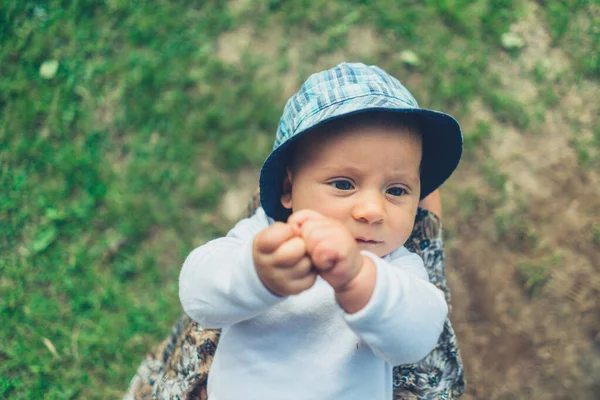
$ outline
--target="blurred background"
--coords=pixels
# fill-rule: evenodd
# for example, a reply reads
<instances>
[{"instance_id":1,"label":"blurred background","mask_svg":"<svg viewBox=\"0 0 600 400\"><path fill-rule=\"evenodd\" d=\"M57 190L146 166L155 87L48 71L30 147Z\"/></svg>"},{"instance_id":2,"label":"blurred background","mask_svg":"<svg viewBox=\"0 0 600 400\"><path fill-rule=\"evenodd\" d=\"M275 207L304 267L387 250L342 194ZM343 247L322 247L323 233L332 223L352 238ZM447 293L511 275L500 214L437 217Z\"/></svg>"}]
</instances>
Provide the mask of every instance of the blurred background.
<instances>
[{"instance_id":1,"label":"blurred background","mask_svg":"<svg viewBox=\"0 0 600 400\"><path fill-rule=\"evenodd\" d=\"M339 1L327 0L137 1L0 1L0 398L119 398L145 354L167 335L180 313L177 289L180 266L191 249L228 230L240 215L257 184L259 168L269 151L284 102L309 74L347 60L378 64L399 78L425 107L451 112L461 122L465 136L465 155L457 172L442 189L448 276L452 292L452 317L462 351L468 383L465 399L597 399L600 385L600 7L598 0L527 1L507 0Z\"/></svg>"}]
</instances>

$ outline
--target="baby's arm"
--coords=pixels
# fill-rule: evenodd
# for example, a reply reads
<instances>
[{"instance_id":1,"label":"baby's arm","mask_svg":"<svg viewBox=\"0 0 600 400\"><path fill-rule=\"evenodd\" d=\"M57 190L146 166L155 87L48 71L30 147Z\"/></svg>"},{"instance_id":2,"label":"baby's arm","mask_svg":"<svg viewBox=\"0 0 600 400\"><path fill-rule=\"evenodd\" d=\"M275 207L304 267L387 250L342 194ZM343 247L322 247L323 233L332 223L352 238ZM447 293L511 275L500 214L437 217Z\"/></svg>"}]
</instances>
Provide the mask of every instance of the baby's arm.
<instances>
[{"instance_id":1,"label":"baby's arm","mask_svg":"<svg viewBox=\"0 0 600 400\"><path fill-rule=\"evenodd\" d=\"M384 260L373 254L364 251L361 253L371 258L376 266L376 284L369 303L361 310L353 314L345 313L344 318L351 329L367 343L376 354L385 359L392 365L398 365L416 362L424 358L435 346L443 329L448 310L443 293L430 283L421 257L406 250L402 256L390 262Z\"/></svg>"},{"instance_id":2,"label":"baby's arm","mask_svg":"<svg viewBox=\"0 0 600 400\"><path fill-rule=\"evenodd\" d=\"M290 224L297 226L306 242L307 250L319 274L334 288L337 301L345 312L343 316L350 327L372 348L374 352L394 365L416 362L424 357L433 349L442 331L447 312L447 306L442 292L429 282L427 273L420 257L405 250L402 256L390 263L366 251L360 252L354 239L342 224L309 210L302 210L292 215L289 220Z\"/></svg>"},{"instance_id":3,"label":"baby's arm","mask_svg":"<svg viewBox=\"0 0 600 400\"><path fill-rule=\"evenodd\" d=\"M312 286L317 275L313 272L310 278L310 262L306 256L303 241L299 239L294 240L292 231L280 222L269 226L264 211L260 210L252 218L241 220L225 237L214 240L194 250L186 259L180 275L180 298L184 311L193 319L208 328L222 328L261 314L284 299L281 296L290 294Z\"/></svg>"}]
</instances>

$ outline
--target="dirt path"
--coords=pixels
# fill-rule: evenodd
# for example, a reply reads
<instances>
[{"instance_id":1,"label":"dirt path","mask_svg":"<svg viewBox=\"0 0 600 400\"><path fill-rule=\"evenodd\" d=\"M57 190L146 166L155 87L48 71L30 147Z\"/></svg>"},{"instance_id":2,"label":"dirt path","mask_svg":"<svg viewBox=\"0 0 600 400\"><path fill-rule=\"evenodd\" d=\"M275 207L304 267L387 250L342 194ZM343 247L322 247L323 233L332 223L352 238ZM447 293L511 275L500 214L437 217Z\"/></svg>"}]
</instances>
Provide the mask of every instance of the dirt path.
<instances>
[{"instance_id":1,"label":"dirt path","mask_svg":"<svg viewBox=\"0 0 600 400\"><path fill-rule=\"evenodd\" d=\"M592 168L581 168L572 143L573 138L591 135L599 112L600 89L596 82L588 81L578 84L567 79L553 88L560 96L560 101L545 112L541 121L524 132L491 120L492 138L488 145L489 152L497 162L498 173L505 176L505 197L498 207L482 206L465 221L452 212L446 220L448 231L452 232L448 253L448 277L453 290L454 322L462 351L469 384L466 399L596 399L600 388L600 305L597 301L600 291L600 245L594 235L600 221L600 173ZM568 75L571 66L565 54L552 46L537 5L531 2L527 17L512 28L522 36L527 45L517 62L502 54L494 60L496 69L503 72L503 86L521 97L525 104L532 105L538 100L537 87L531 84L532 71L537 66L546 64L552 74ZM464 182L483 198L490 195L477 162L466 159L449 186L446 196L459 196ZM474 119L489 119L489 110L473 109ZM499 234L498 223L508 218L507 233Z\"/></svg>"}]
</instances>

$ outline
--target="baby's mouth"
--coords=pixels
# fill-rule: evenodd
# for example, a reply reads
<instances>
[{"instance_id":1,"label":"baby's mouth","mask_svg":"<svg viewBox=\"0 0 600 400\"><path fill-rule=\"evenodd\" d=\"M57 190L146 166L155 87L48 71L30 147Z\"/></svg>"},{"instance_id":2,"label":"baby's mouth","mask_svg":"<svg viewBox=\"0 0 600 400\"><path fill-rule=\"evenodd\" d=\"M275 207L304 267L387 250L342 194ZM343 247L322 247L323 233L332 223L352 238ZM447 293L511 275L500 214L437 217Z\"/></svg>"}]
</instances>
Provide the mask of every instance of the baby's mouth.
<instances>
[{"instance_id":1,"label":"baby's mouth","mask_svg":"<svg viewBox=\"0 0 600 400\"><path fill-rule=\"evenodd\" d=\"M366 238L359 237L355 239L358 244L360 244L373 245L382 243L382 241L375 240Z\"/></svg>"}]
</instances>

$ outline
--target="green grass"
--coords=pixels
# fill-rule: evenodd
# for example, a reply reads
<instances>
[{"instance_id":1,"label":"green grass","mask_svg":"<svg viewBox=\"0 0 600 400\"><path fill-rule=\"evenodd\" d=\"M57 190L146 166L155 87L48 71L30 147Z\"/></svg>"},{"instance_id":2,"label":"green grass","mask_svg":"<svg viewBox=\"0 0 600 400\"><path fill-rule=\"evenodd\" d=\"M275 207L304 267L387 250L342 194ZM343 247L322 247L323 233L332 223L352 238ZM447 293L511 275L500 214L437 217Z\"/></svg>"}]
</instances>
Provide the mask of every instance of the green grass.
<instances>
[{"instance_id":1,"label":"green grass","mask_svg":"<svg viewBox=\"0 0 600 400\"><path fill-rule=\"evenodd\" d=\"M486 141L490 139L491 136L490 125L484 121L477 121L476 127L473 132L464 132L463 149L466 155L471 155L475 154L476 150L484 145Z\"/></svg>"},{"instance_id":2,"label":"green grass","mask_svg":"<svg viewBox=\"0 0 600 400\"><path fill-rule=\"evenodd\" d=\"M562 259L558 254L553 254L537 260L532 260L519 262L516 266L516 272L530 296L538 296L545 286L551 281L553 270L561 265Z\"/></svg>"},{"instance_id":3,"label":"green grass","mask_svg":"<svg viewBox=\"0 0 600 400\"><path fill-rule=\"evenodd\" d=\"M503 244L515 251L524 252L533 250L537 247L539 234L536 229L534 224L526 219L526 212L523 208L515 210L511 209L507 210L500 209L495 212L494 217L495 229L498 243Z\"/></svg>"},{"instance_id":4,"label":"green grass","mask_svg":"<svg viewBox=\"0 0 600 400\"><path fill-rule=\"evenodd\" d=\"M592 232L591 236L592 244L593 242L596 246L600 247L600 223L595 222L592 226Z\"/></svg>"},{"instance_id":5,"label":"green grass","mask_svg":"<svg viewBox=\"0 0 600 400\"><path fill-rule=\"evenodd\" d=\"M577 154L580 166L584 168L596 167L600 166L600 121L590 137L577 136L571 140L571 144Z\"/></svg>"},{"instance_id":6,"label":"green grass","mask_svg":"<svg viewBox=\"0 0 600 400\"><path fill-rule=\"evenodd\" d=\"M257 1L238 11L223 1L156 2L78 1L3 2L0 10L0 268L0 398L100 398L121 396L145 352L166 335L178 315L177 278L182 260L194 246L229 229L227 221L215 211L224 192L231 188L235 172L242 167L258 168L268 151L283 103L281 73L293 67L302 79L324 55L353 49L347 35L354 27L369 26L379 37L382 51L370 57L399 77L424 76L423 85L411 88L422 104L466 118L470 101L481 97L499 120L527 130L530 118L527 109L503 90L487 66L492 53L502 51L499 38L523 12L519 2L507 0L410 2L401 6L397 1ZM217 58L219 35L245 25L254 26L259 34L268 35L273 25L283 27L277 60L255 55L250 48L239 65L228 65ZM598 76L598 59L586 56L599 46L596 27L570 30L575 24L555 6L546 13L557 44L585 36L584 48L569 53L583 76ZM481 122L466 142L467 152L485 147L491 136L490 127ZM483 172L500 199L505 177L489 166ZM410 49L422 60L417 67L405 65L397 56L400 49ZM302 56L300 65L292 66L285 49L297 45ZM481 201L474 193L467 193L466 210L476 210ZM595 6L590 2L579 2L578 16ZM265 70L273 72L268 80L260 72ZM510 227L515 221L498 222Z\"/></svg>"},{"instance_id":7,"label":"green grass","mask_svg":"<svg viewBox=\"0 0 600 400\"><path fill-rule=\"evenodd\" d=\"M197 223L213 211L228 183L204 166L213 164L229 171L261 161L268 149L267 135L275 128L277 113L268 85L255 83L255 67L237 68L222 64L212 55L218 33L231 27L232 21L224 5L152 3L144 4L79 2L70 5L54 4L3 9L7 24L2 24L1 137L1 178L3 195L0 204L2 267L0 314L3 340L0 349L2 385L0 394L24 398L105 397L112 390L123 391L143 353L167 332L179 312L176 289L179 266L194 242L224 232L224 225ZM59 66L51 80L42 78L39 73L42 62L55 59ZM212 177L202 188L195 183L203 173ZM173 255L168 265L158 265L166 252ZM57 349L54 355L44 343Z\"/></svg>"},{"instance_id":8,"label":"green grass","mask_svg":"<svg viewBox=\"0 0 600 400\"><path fill-rule=\"evenodd\" d=\"M561 0L548 2L546 16L554 44L560 44L571 55L577 69L588 77L596 78L600 77L600 6L596 0Z\"/></svg>"}]
</instances>

